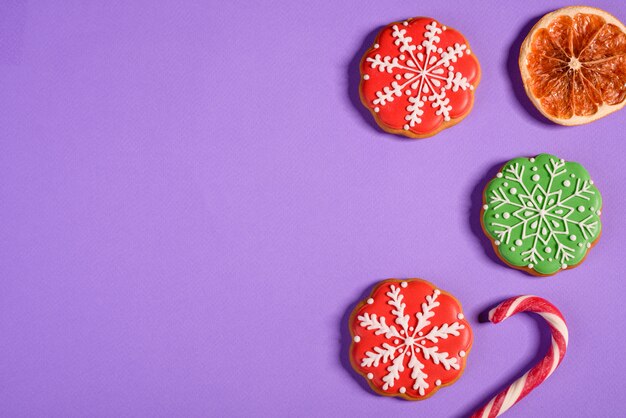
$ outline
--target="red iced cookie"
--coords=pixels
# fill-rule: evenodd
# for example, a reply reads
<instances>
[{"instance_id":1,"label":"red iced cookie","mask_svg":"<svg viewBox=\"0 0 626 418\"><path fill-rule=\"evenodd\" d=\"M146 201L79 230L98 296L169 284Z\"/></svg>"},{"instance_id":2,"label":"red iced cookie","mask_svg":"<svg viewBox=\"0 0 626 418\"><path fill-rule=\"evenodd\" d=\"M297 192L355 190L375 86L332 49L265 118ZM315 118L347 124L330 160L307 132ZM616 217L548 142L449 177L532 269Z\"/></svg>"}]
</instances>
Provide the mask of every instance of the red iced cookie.
<instances>
[{"instance_id":1,"label":"red iced cookie","mask_svg":"<svg viewBox=\"0 0 626 418\"><path fill-rule=\"evenodd\" d=\"M361 62L361 76L360 93L362 102L373 114L377 122L384 130L414 138L428 137L462 120L471 110L474 98L474 90L480 80L480 66L463 35L453 29L449 28L430 18L420 17L390 24L379 33L374 45L366 53Z\"/></svg>"},{"instance_id":2,"label":"red iced cookie","mask_svg":"<svg viewBox=\"0 0 626 418\"><path fill-rule=\"evenodd\" d=\"M428 282L419 279L401 280L392 279L381 282L372 292L369 298L356 307L350 319L350 328L353 341L350 351L351 362L356 371L365 377L374 390L383 395L398 396L411 400L420 400L429 397L441 387L454 383L464 371L466 357L472 343L472 333L469 324L465 319L459 302L451 295L436 288Z\"/></svg>"}]
</instances>

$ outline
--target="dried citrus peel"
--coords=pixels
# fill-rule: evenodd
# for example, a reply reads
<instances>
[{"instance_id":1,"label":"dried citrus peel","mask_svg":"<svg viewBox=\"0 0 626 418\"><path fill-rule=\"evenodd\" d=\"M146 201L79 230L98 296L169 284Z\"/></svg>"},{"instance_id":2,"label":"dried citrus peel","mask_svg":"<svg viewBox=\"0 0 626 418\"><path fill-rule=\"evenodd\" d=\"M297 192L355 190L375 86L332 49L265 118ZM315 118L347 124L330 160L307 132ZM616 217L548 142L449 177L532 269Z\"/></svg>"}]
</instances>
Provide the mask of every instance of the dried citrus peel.
<instances>
[{"instance_id":1,"label":"dried citrus peel","mask_svg":"<svg viewBox=\"0 0 626 418\"><path fill-rule=\"evenodd\" d=\"M554 122L565 125L577 125L587 123L607 115L622 108L626 102L626 27L616 18L608 13L596 8L580 6L562 8L546 15L533 27L521 46L519 65L526 91L533 104L547 117Z\"/></svg>"}]
</instances>

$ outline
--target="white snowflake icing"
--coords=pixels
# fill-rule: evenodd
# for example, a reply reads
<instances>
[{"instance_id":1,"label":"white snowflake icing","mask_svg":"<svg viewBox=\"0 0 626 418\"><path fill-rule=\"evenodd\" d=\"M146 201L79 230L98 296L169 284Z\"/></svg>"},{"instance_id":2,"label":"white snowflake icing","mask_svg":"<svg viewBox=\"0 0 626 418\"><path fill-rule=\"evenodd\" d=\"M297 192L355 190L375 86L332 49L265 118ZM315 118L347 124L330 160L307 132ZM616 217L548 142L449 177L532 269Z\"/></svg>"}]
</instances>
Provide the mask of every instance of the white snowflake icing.
<instances>
[{"instance_id":1,"label":"white snowflake icing","mask_svg":"<svg viewBox=\"0 0 626 418\"><path fill-rule=\"evenodd\" d=\"M579 221L570 218L577 208L580 212L582 207L570 206L572 199L577 198L589 201L595 193L592 187L594 181L576 179L573 193L564 198L561 190L553 190L556 183L567 173L565 161L551 158L545 168L549 176L547 189L536 183L531 190L523 181L526 167L517 163L508 166L503 173L498 173L498 177L514 183L514 187L510 187L507 191L501 186L491 191L488 208L495 210L506 204L516 209L511 213L505 212L503 218L508 219L514 216L515 222L507 225L500 222L492 222L497 239L495 245L511 244L511 234L519 228L521 233L521 239L514 240L513 245L521 246L528 238L532 241L530 249L520 253L529 268L534 268L536 264L546 259L540 252L541 247L544 253L552 254L553 248L547 245L553 240L555 248L552 257L560 263L562 268L566 268L568 264L575 256L574 242L577 236L570 234L570 225L577 225L585 240L592 238L599 222L594 219L594 213ZM541 178L537 173L530 178L535 182ZM566 178L562 183L567 186L574 184Z\"/></svg>"},{"instance_id":2,"label":"white snowflake icing","mask_svg":"<svg viewBox=\"0 0 626 418\"><path fill-rule=\"evenodd\" d=\"M397 25L392 26L392 35L395 39L394 44L398 47L399 55L394 57L377 54L373 58L369 57L365 61L370 62L373 69L391 74L396 73L395 80L388 86L377 92L373 104L383 106L389 102L393 102L395 97L407 96L410 103L407 107L405 130L409 129L421 123L425 104L430 103L435 110L436 115L443 115L444 121L449 121L452 108L450 100L447 96L447 91L470 90L474 88L463 74L455 70L453 65L459 58L471 53L466 44L455 44L444 49L438 46L441 40L439 36L446 28L439 25L434 21L425 26L424 40L418 45L413 44L413 38L406 35L406 29L402 29Z\"/></svg>"},{"instance_id":3,"label":"white snowflake icing","mask_svg":"<svg viewBox=\"0 0 626 418\"><path fill-rule=\"evenodd\" d=\"M411 377L414 381L413 387L421 396L425 396L425 391L430 385L427 381L428 375L423 370L425 366L420 358L441 366L448 370L452 369L459 370L460 366L456 357L450 357L448 352L440 352L437 344L440 339L446 339L450 336L460 336L459 330L466 328L462 324L455 322L451 324L446 323L427 329L435 315L434 309L441 305L437 300L440 290L434 290L433 294L425 296L426 302L421 304L421 311L415 314L416 322L415 327L409 326L410 316L405 313L406 305L400 288L391 284L390 291L385 294L389 297L388 304L393 307L392 313L395 317L394 324L388 324L385 317L366 313L357 317L360 322L360 326L372 331L377 335L384 335L387 341L367 352L361 362L362 367L377 367L381 364L388 364L387 373L382 379L384 383L383 390L387 390L393 386L407 366L411 371Z\"/></svg>"}]
</instances>

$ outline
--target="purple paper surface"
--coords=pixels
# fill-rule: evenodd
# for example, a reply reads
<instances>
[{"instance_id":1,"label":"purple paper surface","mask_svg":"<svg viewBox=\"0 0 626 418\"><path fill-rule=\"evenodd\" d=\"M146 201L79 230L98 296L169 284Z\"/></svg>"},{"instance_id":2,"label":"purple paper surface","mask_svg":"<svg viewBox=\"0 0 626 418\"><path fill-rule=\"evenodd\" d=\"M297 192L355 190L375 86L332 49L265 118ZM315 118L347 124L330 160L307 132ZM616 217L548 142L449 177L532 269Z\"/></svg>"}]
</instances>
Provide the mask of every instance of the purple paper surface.
<instances>
[{"instance_id":1,"label":"purple paper surface","mask_svg":"<svg viewBox=\"0 0 626 418\"><path fill-rule=\"evenodd\" d=\"M360 1L48 2L0 1L0 414L4 416L234 416L415 416L458 417L467 415L543 356L550 342L546 325L537 318L520 314L499 325L478 322L479 314L511 295L537 294L559 306L569 325L570 345L563 363L547 381L506 415L512 417L624 417L625 276L624 253L626 191L624 111L581 127L563 128L544 120L526 99L517 70L518 47L540 15L567 4L560 2ZM348 314L378 280L389 278L424 277L458 297L474 328L474 344L462 379L422 403L375 396L348 365ZM582 266L549 278L534 278L499 263L480 228L481 191L500 165L514 157L546 152L585 165L604 197L602 238ZM358 62L380 28L390 22L423 14L463 32L481 63L482 75L473 111L463 122L427 140L407 140L382 132L358 101ZM606 0L592 3L626 21L626 3Z\"/></svg>"}]
</instances>

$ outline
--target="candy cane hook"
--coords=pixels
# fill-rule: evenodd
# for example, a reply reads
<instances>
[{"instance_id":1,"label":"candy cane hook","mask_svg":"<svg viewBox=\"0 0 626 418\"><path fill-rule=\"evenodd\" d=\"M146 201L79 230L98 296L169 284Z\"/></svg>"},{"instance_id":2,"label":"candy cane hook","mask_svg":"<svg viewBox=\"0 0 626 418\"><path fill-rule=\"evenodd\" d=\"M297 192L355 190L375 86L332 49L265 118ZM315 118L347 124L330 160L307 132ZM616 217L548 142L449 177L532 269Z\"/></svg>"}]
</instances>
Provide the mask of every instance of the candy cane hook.
<instances>
[{"instance_id":1,"label":"candy cane hook","mask_svg":"<svg viewBox=\"0 0 626 418\"><path fill-rule=\"evenodd\" d=\"M512 298L503 302L489 312L489 320L496 324L517 313L525 311L540 314L548 323L552 332L551 346L546 356L525 374L492 399L484 406L473 414L471 418L493 418L502 414L527 395L553 373L564 357L568 342L568 330L563 317L559 310L549 302L539 297L526 295Z\"/></svg>"}]
</instances>

